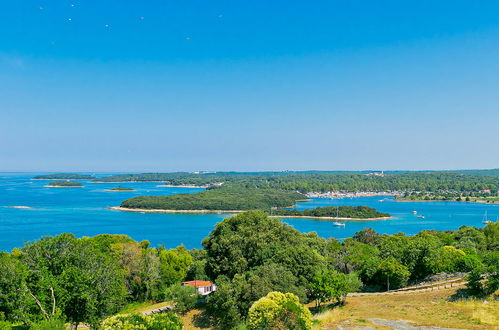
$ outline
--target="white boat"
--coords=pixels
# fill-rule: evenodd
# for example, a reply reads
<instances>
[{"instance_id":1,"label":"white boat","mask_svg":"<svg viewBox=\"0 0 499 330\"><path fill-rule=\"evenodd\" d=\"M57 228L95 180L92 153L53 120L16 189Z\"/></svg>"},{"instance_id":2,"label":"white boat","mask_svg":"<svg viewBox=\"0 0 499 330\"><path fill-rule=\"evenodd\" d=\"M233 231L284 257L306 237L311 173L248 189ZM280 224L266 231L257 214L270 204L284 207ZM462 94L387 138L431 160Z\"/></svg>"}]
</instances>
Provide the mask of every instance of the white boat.
<instances>
[{"instance_id":1,"label":"white boat","mask_svg":"<svg viewBox=\"0 0 499 330\"><path fill-rule=\"evenodd\" d=\"M333 222L333 225L336 226L344 227L346 225L344 223L338 222Z\"/></svg>"},{"instance_id":2,"label":"white boat","mask_svg":"<svg viewBox=\"0 0 499 330\"><path fill-rule=\"evenodd\" d=\"M423 215L419 215L416 217L423 219L426 217Z\"/></svg>"},{"instance_id":3,"label":"white boat","mask_svg":"<svg viewBox=\"0 0 499 330\"><path fill-rule=\"evenodd\" d=\"M417 214L417 211L412 211L413 214Z\"/></svg>"},{"instance_id":4,"label":"white boat","mask_svg":"<svg viewBox=\"0 0 499 330\"><path fill-rule=\"evenodd\" d=\"M488 216L487 211L485 211L484 216L482 222L482 223L487 224L492 223L492 221L488 219Z\"/></svg>"}]
</instances>

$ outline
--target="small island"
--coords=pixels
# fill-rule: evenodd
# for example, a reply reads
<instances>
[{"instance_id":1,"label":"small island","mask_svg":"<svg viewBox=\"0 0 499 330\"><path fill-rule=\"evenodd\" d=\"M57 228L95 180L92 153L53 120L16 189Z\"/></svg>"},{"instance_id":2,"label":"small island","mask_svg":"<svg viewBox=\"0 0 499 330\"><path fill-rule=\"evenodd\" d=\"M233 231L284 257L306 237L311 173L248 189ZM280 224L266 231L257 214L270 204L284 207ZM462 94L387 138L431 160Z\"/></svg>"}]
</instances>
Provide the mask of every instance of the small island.
<instances>
[{"instance_id":1,"label":"small island","mask_svg":"<svg viewBox=\"0 0 499 330\"><path fill-rule=\"evenodd\" d=\"M105 190L108 191L116 191L120 192L125 191L134 191L134 189L126 187L119 186L117 187L116 187L109 189Z\"/></svg>"},{"instance_id":2,"label":"small island","mask_svg":"<svg viewBox=\"0 0 499 330\"><path fill-rule=\"evenodd\" d=\"M393 218L387 213L383 213L367 206L340 206L338 207L319 207L312 209L307 209L302 211L294 209L276 210L272 212L272 217L303 218L325 219L338 220L360 221L365 220L384 220Z\"/></svg>"},{"instance_id":3,"label":"small island","mask_svg":"<svg viewBox=\"0 0 499 330\"><path fill-rule=\"evenodd\" d=\"M180 194L165 196L139 196L123 201L119 207L112 207L111 209L123 211L148 212L169 213L185 213L230 212L230 213L249 210L264 210L268 211L272 208L277 207L277 208L292 207L296 202L308 199L302 194L295 192L273 189L266 189L248 188L240 186L221 186L223 187L213 188L193 194Z\"/></svg>"},{"instance_id":4,"label":"small island","mask_svg":"<svg viewBox=\"0 0 499 330\"><path fill-rule=\"evenodd\" d=\"M94 176L74 173L57 173L55 174L39 175L32 178L32 180L92 180L96 178Z\"/></svg>"},{"instance_id":5,"label":"small island","mask_svg":"<svg viewBox=\"0 0 499 330\"><path fill-rule=\"evenodd\" d=\"M65 188L79 187L83 187L83 185L81 183L72 181L53 181L44 186L44 187L48 187Z\"/></svg>"}]
</instances>

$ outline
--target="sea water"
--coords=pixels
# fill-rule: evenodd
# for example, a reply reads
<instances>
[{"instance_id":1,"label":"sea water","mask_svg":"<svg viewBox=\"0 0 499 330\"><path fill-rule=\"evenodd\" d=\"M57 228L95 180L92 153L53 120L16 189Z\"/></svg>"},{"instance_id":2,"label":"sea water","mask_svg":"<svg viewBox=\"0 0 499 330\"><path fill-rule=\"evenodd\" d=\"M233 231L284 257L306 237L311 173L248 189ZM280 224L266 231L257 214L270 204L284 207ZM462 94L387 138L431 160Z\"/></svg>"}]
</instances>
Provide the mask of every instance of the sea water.
<instances>
[{"instance_id":1,"label":"sea water","mask_svg":"<svg viewBox=\"0 0 499 330\"><path fill-rule=\"evenodd\" d=\"M153 246L163 245L170 248L183 244L188 248L200 248L202 240L207 237L217 222L223 221L227 214L163 214L124 212L109 210L109 206L119 206L123 200L142 195L167 195L183 193L194 193L203 189L166 187L158 187L159 183L95 183L85 180L78 180L85 186L81 188L55 188L43 187L51 181L30 179L39 173L0 173L0 250L9 251L15 247L22 247L25 242L35 240L46 235L55 235L66 232L73 233L78 237L102 234L125 234L138 241L149 240ZM366 205L394 216L392 220L346 222L344 227L333 226L333 221L287 218L283 220L302 232L317 232L319 236L343 239L366 227L370 227L379 232L390 234L402 232L412 235L422 230L430 229L441 230L454 230L463 225L483 227L483 216L486 210L490 219L495 220L499 215L499 205L457 202L397 202L392 198L375 196L371 197L332 199L315 199L297 204L298 209L312 208L320 206L359 205ZM133 188L135 191L105 191L118 185ZM32 209L16 209L11 206L28 206ZM411 212L416 210L418 215L425 215L424 219L418 218Z\"/></svg>"}]
</instances>

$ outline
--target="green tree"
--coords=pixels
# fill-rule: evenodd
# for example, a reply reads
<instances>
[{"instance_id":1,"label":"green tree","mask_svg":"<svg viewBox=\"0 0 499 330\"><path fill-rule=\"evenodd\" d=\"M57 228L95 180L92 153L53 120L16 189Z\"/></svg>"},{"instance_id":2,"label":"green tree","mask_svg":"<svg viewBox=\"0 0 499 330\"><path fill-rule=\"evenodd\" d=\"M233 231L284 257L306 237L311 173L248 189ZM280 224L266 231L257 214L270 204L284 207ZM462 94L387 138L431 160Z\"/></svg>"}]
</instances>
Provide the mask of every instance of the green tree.
<instances>
[{"instance_id":1,"label":"green tree","mask_svg":"<svg viewBox=\"0 0 499 330\"><path fill-rule=\"evenodd\" d=\"M290 271L303 283L310 281L316 271L325 265L325 258L318 252L318 246L326 247L326 241L315 236L302 234L287 224L282 223L279 219L271 218L261 211L249 211L227 219L216 225L208 238L202 242L207 252L207 273L213 280L222 274L232 279L236 274L240 274L268 263L280 264Z\"/></svg>"},{"instance_id":2,"label":"green tree","mask_svg":"<svg viewBox=\"0 0 499 330\"><path fill-rule=\"evenodd\" d=\"M382 260L378 267L378 269L375 276L378 278L379 283L386 283L386 290L395 289L405 286L409 278L410 273L405 266L401 264L393 257L389 257L389 258Z\"/></svg>"},{"instance_id":3,"label":"green tree","mask_svg":"<svg viewBox=\"0 0 499 330\"><path fill-rule=\"evenodd\" d=\"M284 294L280 292L271 292L254 303L249 310L248 315L248 320L247 325L249 329L295 329L306 330L312 328L311 312L299 302L299 298L290 293Z\"/></svg>"},{"instance_id":4,"label":"green tree","mask_svg":"<svg viewBox=\"0 0 499 330\"><path fill-rule=\"evenodd\" d=\"M23 264L16 258L5 252L0 252L0 320L4 319L14 322L19 322L28 323L28 315L32 306L32 302L26 293L26 284L27 270Z\"/></svg>"},{"instance_id":5,"label":"green tree","mask_svg":"<svg viewBox=\"0 0 499 330\"><path fill-rule=\"evenodd\" d=\"M180 246L176 248L168 250L163 249L159 249L159 264L160 286L160 298L163 299L162 295L165 291L166 287L179 282L185 279L188 269L192 262L192 258L184 246Z\"/></svg>"},{"instance_id":6,"label":"green tree","mask_svg":"<svg viewBox=\"0 0 499 330\"><path fill-rule=\"evenodd\" d=\"M27 293L32 301L38 307L38 314L48 320L59 319L61 314L68 321L76 325L82 322L95 324L103 317L117 311L125 301L126 293L123 273L118 264L110 255L105 254L98 250L88 240L79 240L70 234L62 234L54 237L45 237L33 243L28 243L22 250L21 260L27 267Z\"/></svg>"},{"instance_id":7,"label":"green tree","mask_svg":"<svg viewBox=\"0 0 499 330\"><path fill-rule=\"evenodd\" d=\"M321 303L327 302L333 300L337 300L337 302L343 301L344 302L348 293L359 289L362 283L354 272L347 275L330 269L322 269L315 277L310 286L310 294L312 299L316 300L316 306L319 307Z\"/></svg>"},{"instance_id":8,"label":"green tree","mask_svg":"<svg viewBox=\"0 0 499 330\"><path fill-rule=\"evenodd\" d=\"M194 309L200 296L196 288L183 286L180 283L172 285L166 289L164 295L164 299L167 301L173 302L175 306L175 311L181 314L183 314L190 310Z\"/></svg>"},{"instance_id":9,"label":"green tree","mask_svg":"<svg viewBox=\"0 0 499 330\"><path fill-rule=\"evenodd\" d=\"M251 305L257 300L273 291L287 291L296 295L302 301L306 301L306 288L298 284L298 279L287 269L281 265L277 264L268 264L256 268L243 274L238 274L231 280L224 276L220 276L216 282L218 289L207 297L207 310L209 314L221 328L233 328L239 323L243 322Z\"/></svg>"}]
</instances>

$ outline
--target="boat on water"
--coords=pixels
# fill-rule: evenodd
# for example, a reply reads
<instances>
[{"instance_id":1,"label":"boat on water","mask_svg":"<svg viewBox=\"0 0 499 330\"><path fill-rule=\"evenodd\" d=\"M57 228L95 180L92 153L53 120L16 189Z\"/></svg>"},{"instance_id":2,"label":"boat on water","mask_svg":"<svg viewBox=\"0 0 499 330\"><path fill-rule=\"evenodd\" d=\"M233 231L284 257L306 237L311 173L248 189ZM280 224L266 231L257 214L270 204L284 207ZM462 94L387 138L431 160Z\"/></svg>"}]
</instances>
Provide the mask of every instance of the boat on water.
<instances>
[{"instance_id":1,"label":"boat on water","mask_svg":"<svg viewBox=\"0 0 499 330\"><path fill-rule=\"evenodd\" d=\"M492 221L488 219L488 216L487 211L485 211L484 216L482 222L482 223L487 224L492 223Z\"/></svg>"},{"instance_id":2,"label":"boat on water","mask_svg":"<svg viewBox=\"0 0 499 330\"><path fill-rule=\"evenodd\" d=\"M412 211L413 214L417 214L417 211Z\"/></svg>"},{"instance_id":3,"label":"boat on water","mask_svg":"<svg viewBox=\"0 0 499 330\"><path fill-rule=\"evenodd\" d=\"M345 225L345 223L337 222L333 222L334 227L335 226L344 227Z\"/></svg>"},{"instance_id":4,"label":"boat on water","mask_svg":"<svg viewBox=\"0 0 499 330\"><path fill-rule=\"evenodd\" d=\"M419 215L416 217L423 219L426 217L423 215Z\"/></svg>"}]
</instances>

